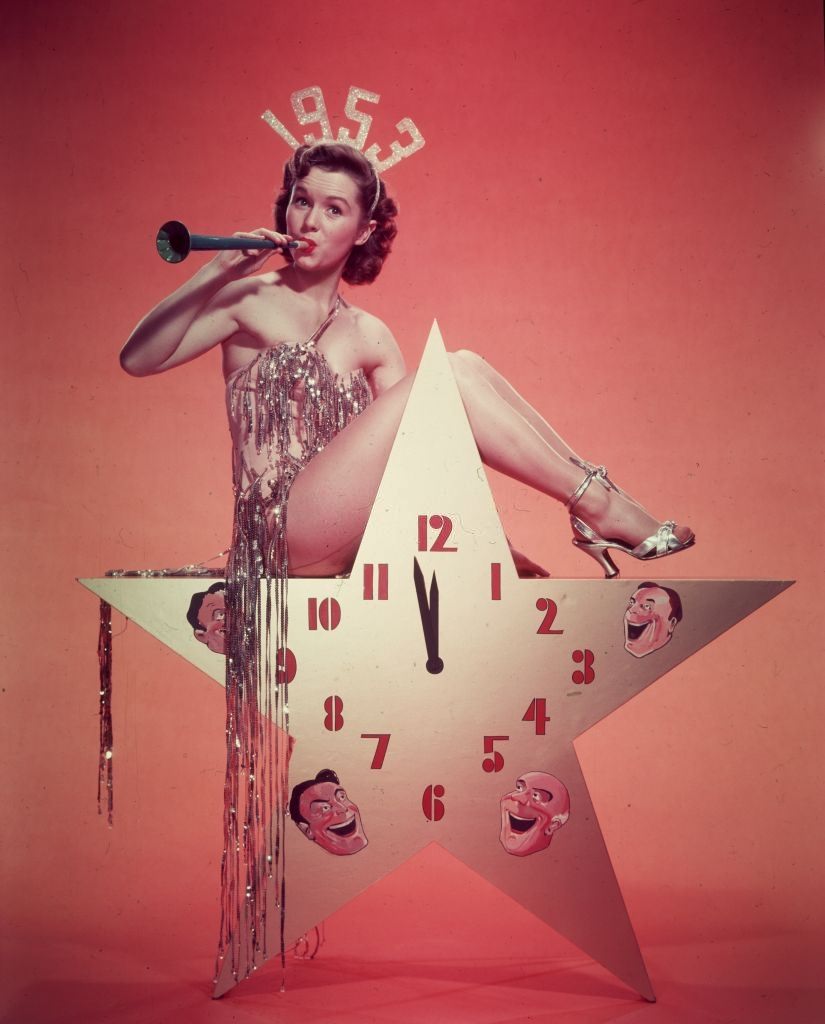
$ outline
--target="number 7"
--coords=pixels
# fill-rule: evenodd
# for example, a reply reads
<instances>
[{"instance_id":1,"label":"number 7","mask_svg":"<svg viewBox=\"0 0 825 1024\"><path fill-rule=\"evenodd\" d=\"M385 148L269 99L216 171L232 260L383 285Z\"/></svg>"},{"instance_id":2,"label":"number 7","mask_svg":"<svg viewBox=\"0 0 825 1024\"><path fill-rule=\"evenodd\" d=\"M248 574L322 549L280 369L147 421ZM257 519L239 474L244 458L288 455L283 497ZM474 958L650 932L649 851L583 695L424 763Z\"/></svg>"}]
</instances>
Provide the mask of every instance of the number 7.
<instances>
[{"instance_id":1,"label":"number 7","mask_svg":"<svg viewBox=\"0 0 825 1024\"><path fill-rule=\"evenodd\" d=\"M361 738L368 739L374 739L378 741L375 753L370 767L377 770L382 768L389 744L391 734L361 734Z\"/></svg>"}]
</instances>

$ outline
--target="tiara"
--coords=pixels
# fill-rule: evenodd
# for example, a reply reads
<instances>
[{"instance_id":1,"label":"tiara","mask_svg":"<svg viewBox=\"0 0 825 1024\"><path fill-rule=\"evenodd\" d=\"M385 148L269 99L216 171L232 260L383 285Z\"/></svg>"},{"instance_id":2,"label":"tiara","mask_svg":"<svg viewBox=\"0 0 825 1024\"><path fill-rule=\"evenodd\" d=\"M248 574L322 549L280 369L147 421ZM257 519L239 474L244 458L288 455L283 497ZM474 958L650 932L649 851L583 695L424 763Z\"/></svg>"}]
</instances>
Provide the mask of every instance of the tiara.
<instances>
[{"instance_id":1,"label":"tiara","mask_svg":"<svg viewBox=\"0 0 825 1024\"><path fill-rule=\"evenodd\" d=\"M335 143L349 145L358 150L372 163L378 175L422 148L426 142L411 118L404 118L395 125L397 131L408 136L411 140L406 146L394 139L390 144L390 155L381 159L379 155L379 145L374 143L364 150L364 145L373 120L370 114L358 109L358 102L377 104L380 100L380 95L354 86L350 87L345 106L345 117L359 126L354 138L347 127L339 127L337 136L333 135L322 91L317 85L295 91L290 97L293 110L299 125L318 124L322 135L318 139L312 134L303 134L303 144ZM270 110L266 110L260 117L294 150L302 144ZM307 109L307 101L312 101L312 109Z\"/></svg>"}]
</instances>

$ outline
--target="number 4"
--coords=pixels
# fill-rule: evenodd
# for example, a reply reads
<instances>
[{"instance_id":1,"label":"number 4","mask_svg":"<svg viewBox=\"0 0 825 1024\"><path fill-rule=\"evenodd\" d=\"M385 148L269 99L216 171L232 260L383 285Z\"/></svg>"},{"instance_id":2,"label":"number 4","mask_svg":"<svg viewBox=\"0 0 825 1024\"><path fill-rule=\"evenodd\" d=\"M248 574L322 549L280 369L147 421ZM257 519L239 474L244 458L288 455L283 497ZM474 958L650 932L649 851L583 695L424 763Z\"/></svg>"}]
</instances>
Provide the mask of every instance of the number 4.
<instances>
[{"instance_id":1,"label":"number 4","mask_svg":"<svg viewBox=\"0 0 825 1024\"><path fill-rule=\"evenodd\" d=\"M521 721L530 721L535 722L535 735L546 735L546 723L550 721L551 717L546 714L546 698L534 698L531 702L523 716Z\"/></svg>"}]
</instances>

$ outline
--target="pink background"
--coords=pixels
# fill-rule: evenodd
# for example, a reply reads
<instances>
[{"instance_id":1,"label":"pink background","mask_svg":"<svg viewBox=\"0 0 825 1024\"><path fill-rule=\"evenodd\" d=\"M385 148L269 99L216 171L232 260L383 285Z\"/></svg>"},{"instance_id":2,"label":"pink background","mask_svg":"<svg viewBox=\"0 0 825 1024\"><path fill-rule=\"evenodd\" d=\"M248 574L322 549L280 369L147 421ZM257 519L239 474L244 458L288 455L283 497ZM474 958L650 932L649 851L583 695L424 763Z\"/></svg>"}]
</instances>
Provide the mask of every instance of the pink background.
<instances>
[{"instance_id":1,"label":"pink background","mask_svg":"<svg viewBox=\"0 0 825 1024\"><path fill-rule=\"evenodd\" d=\"M822 420L825 113L821 6L815 0L630 3L489 2L227 3L31 2L18 4L4 19L5 311L4 595L2 712L4 996L8 1021L337 1021L679 1021L821 1021L822 907ZM316 83L337 115L352 83L383 95L370 139L387 145L401 116L415 119L428 145L386 176L403 209L396 250L377 284L352 296L389 323L413 366L435 315L450 348L472 347L501 368L571 441L659 514L692 524L700 543L667 569L680 576L796 578L796 585L589 733L577 745L660 1003L651 1008L457 863L431 850L332 918L320 962L298 967L286 996L272 967L217 1005L208 999L216 935L223 763L223 691L120 617L115 622L116 827L96 816L97 700L96 601L72 580L116 567L174 566L203 559L227 547L231 515L228 448L217 354L158 379L130 380L115 356L138 317L197 265L169 268L152 252L157 225L173 216L201 231L224 233L265 223L286 147L258 117L268 107L290 124L289 93ZM561 577L595 574L570 544L565 515L549 500L496 480L503 520L513 539Z\"/></svg>"}]
</instances>

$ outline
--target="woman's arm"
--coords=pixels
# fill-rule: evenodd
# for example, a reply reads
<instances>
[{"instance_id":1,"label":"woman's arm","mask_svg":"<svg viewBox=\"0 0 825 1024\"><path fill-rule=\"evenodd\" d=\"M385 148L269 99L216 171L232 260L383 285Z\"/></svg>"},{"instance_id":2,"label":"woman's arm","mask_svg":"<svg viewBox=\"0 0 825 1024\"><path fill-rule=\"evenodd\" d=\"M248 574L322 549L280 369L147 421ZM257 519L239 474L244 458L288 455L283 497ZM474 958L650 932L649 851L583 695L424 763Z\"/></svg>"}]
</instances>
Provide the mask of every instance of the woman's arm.
<instances>
[{"instance_id":1,"label":"woman's arm","mask_svg":"<svg viewBox=\"0 0 825 1024\"><path fill-rule=\"evenodd\" d=\"M143 318L133 331L120 354L120 363L124 370L133 376L144 376L162 372L195 358L231 337L238 330L237 307L247 288L242 279L257 272L276 250L224 251L198 270L193 277L161 302ZM265 237L283 245L289 237L264 228L255 232L239 234L239 237Z\"/></svg>"},{"instance_id":2,"label":"woman's arm","mask_svg":"<svg viewBox=\"0 0 825 1024\"><path fill-rule=\"evenodd\" d=\"M394 385L406 375L405 361L394 336L384 323L376 318L371 318L370 340L371 360L367 370L368 380L373 396L376 397Z\"/></svg>"}]
</instances>

